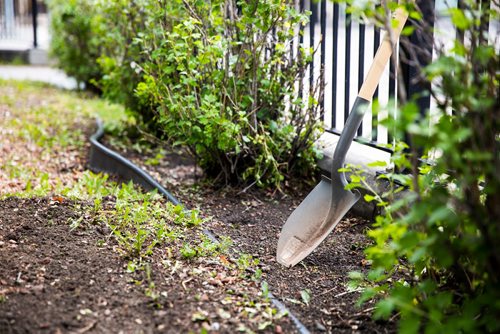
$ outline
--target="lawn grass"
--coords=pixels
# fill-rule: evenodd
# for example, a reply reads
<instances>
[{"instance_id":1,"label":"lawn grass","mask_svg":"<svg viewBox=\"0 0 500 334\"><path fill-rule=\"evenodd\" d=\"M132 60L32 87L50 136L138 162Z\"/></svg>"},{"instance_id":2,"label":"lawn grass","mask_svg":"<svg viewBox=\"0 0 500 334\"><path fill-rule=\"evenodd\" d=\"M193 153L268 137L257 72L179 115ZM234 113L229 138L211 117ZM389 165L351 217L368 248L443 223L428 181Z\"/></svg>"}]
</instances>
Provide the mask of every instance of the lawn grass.
<instances>
[{"instance_id":1,"label":"lawn grass","mask_svg":"<svg viewBox=\"0 0 500 334\"><path fill-rule=\"evenodd\" d=\"M79 160L86 158L84 153L87 137L95 128L95 118L99 116L109 127L118 128L133 121L127 115L123 107L81 92L73 92L61 90L42 83L7 80L0 80L0 117L2 124L0 131L0 147L1 151L0 162L0 196L15 195L19 196L42 195L71 184L82 171L81 165L85 163Z\"/></svg>"}]
</instances>

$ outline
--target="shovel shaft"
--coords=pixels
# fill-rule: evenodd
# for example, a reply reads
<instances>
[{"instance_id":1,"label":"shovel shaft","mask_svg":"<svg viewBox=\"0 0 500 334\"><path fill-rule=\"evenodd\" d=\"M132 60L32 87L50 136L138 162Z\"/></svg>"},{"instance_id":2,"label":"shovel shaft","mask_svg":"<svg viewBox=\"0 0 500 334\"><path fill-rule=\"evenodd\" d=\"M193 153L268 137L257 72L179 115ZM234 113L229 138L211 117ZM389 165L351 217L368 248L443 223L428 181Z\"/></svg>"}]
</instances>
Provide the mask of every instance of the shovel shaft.
<instances>
[{"instance_id":1,"label":"shovel shaft","mask_svg":"<svg viewBox=\"0 0 500 334\"><path fill-rule=\"evenodd\" d=\"M367 100L358 96L355 101L335 149L333 157L332 171L332 181L341 176L341 182L345 187L346 183L344 173L338 173L338 169L342 168L344 164L346 155L361 123L363 119L365 111L367 108L370 102Z\"/></svg>"},{"instance_id":2,"label":"shovel shaft","mask_svg":"<svg viewBox=\"0 0 500 334\"><path fill-rule=\"evenodd\" d=\"M293 266L303 259L315 249L335 227L345 214L360 198L358 191L345 190L346 180L344 173L338 173L339 168L343 167L346 155L363 118L385 66L389 59L393 48L391 42L397 39L408 15L401 9L395 14L399 24L392 33L392 39L386 36L375 57L374 63L370 69L352 108L334 152L332 168L331 183L323 179L292 213L283 227L278 243L277 254L277 261L286 266Z\"/></svg>"}]
</instances>

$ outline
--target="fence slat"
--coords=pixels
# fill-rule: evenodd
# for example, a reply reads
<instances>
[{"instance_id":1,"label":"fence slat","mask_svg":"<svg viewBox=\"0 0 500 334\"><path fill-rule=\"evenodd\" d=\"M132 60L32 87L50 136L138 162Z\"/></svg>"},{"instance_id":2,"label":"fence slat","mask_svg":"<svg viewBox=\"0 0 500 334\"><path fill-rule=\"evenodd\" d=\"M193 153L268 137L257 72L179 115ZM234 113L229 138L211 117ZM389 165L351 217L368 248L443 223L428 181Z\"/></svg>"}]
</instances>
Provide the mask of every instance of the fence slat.
<instances>
[{"instance_id":1,"label":"fence slat","mask_svg":"<svg viewBox=\"0 0 500 334\"><path fill-rule=\"evenodd\" d=\"M345 82L344 89L344 125L349 115L350 97L350 85L351 55L351 18L350 14L346 13L345 18L345 28L346 32L345 36L345 67L344 71L345 75L344 82Z\"/></svg>"},{"instance_id":2,"label":"fence slat","mask_svg":"<svg viewBox=\"0 0 500 334\"><path fill-rule=\"evenodd\" d=\"M365 48L365 25L363 24L359 24L359 36L358 57L359 61L358 62L358 91L359 91L362 85L364 78L364 70ZM363 122L361 122L360 127L358 128L357 135L362 137Z\"/></svg>"},{"instance_id":3,"label":"fence slat","mask_svg":"<svg viewBox=\"0 0 500 334\"><path fill-rule=\"evenodd\" d=\"M320 72L324 73L326 53L326 4L327 0L321 0L320 5L320 16L321 38L321 45L320 52L321 52L320 59L321 65ZM324 94L321 95L319 103L322 111L321 118L324 122L324 117L325 103ZM324 88L325 84L325 77L323 73L321 79L320 85Z\"/></svg>"},{"instance_id":4,"label":"fence slat","mask_svg":"<svg viewBox=\"0 0 500 334\"><path fill-rule=\"evenodd\" d=\"M375 104L372 103L372 133L371 138L373 142L377 142L378 138L378 114L376 109L375 108ZM380 29L376 27L374 27L374 40L373 57L374 57L377 51L380 44ZM377 101L379 93L379 88L378 85L374 93L373 101Z\"/></svg>"},{"instance_id":5,"label":"fence slat","mask_svg":"<svg viewBox=\"0 0 500 334\"><path fill-rule=\"evenodd\" d=\"M318 9L317 2L313 0L311 0L310 3L311 16L310 20L309 29L309 46L314 49L316 47L315 42L316 29L315 28L317 23ZM309 86L311 90L314 84L314 70L315 64L314 59L315 57L313 55L310 68L309 82Z\"/></svg>"},{"instance_id":6,"label":"fence slat","mask_svg":"<svg viewBox=\"0 0 500 334\"><path fill-rule=\"evenodd\" d=\"M332 92L332 110L331 108L332 115L332 119L331 128L335 129L337 126L337 116L336 118L337 104L336 98L337 90L337 82L338 60L338 47L337 49L338 41L339 15L339 4L335 3L333 7L333 18L332 41L333 52L332 67L332 79L331 83L332 87L331 94Z\"/></svg>"}]
</instances>

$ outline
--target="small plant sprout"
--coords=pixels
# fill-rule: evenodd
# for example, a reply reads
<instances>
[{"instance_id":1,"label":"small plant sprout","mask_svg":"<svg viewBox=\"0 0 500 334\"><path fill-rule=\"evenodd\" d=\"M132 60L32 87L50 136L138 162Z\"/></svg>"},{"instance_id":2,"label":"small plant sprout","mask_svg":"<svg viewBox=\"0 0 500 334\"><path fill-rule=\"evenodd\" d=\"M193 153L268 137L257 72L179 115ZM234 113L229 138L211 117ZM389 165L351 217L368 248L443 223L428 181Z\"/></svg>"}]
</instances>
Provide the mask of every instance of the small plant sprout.
<instances>
[{"instance_id":1,"label":"small plant sprout","mask_svg":"<svg viewBox=\"0 0 500 334\"><path fill-rule=\"evenodd\" d=\"M302 301L305 305L309 305L311 298L311 293L309 289L305 289L300 292L300 293Z\"/></svg>"},{"instance_id":2,"label":"small plant sprout","mask_svg":"<svg viewBox=\"0 0 500 334\"><path fill-rule=\"evenodd\" d=\"M194 258L197 254L197 252L190 244L186 243L185 242L180 250L181 255L186 259L190 259Z\"/></svg>"},{"instance_id":3,"label":"small plant sprout","mask_svg":"<svg viewBox=\"0 0 500 334\"><path fill-rule=\"evenodd\" d=\"M80 227L81 224L84 218L84 216L81 216L77 218L76 219L72 218L69 219L70 224L70 228L71 230L75 230Z\"/></svg>"},{"instance_id":4,"label":"small plant sprout","mask_svg":"<svg viewBox=\"0 0 500 334\"><path fill-rule=\"evenodd\" d=\"M269 298L269 292L270 294L268 283L265 281L264 280L261 284L261 292L264 299L264 300L268 300Z\"/></svg>"}]
</instances>

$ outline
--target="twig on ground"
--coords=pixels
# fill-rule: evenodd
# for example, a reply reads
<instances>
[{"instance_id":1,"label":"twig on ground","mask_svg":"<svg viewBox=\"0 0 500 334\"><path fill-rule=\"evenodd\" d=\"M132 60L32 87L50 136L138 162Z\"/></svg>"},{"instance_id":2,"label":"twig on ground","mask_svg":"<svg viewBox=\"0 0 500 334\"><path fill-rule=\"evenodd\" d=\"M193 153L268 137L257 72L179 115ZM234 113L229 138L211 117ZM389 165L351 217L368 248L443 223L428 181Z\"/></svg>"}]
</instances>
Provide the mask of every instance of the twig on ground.
<instances>
[{"instance_id":1,"label":"twig on ground","mask_svg":"<svg viewBox=\"0 0 500 334\"><path fill-rule=\"evenodd\" d=\"M92 322L86 326L73 332L70 333L74 334L82 334L90 330L96 325L97 321L94 321Z\"/></svg>"},{"instance_id":2,"label":"twig on ground","mask_svg":"<svg viewBox=\"0 0 500 334\"><path fill-rule=\"evenodd\" d=\"M365 314L370 312L376 309L376 307L370 307L366 309L359 312L355 314L354 315L354 316L365 315Z\"/></svg>"},{"instance_id":3,"label":"twig on ground","mask_svg":"<svg viewBox=\"0 0 500 334\"><path fill-rule=\"evenodd\" d=\"M346 291L338 294L334 296L333 297L333 298L337 298L351 293L360 292L364 290L362 289L356 289L354 290ZM331 292L337 288L335 287L330 289L329 289L325 291L320 294L317 295L317 297L322 296Z\"/></svg>"}]
</instances>

